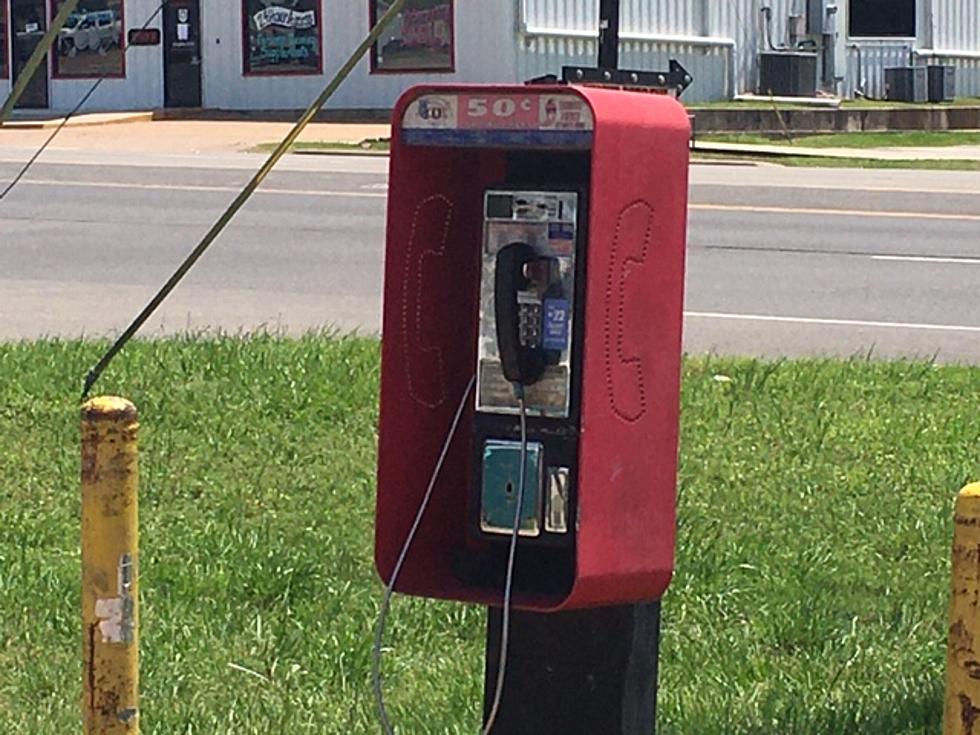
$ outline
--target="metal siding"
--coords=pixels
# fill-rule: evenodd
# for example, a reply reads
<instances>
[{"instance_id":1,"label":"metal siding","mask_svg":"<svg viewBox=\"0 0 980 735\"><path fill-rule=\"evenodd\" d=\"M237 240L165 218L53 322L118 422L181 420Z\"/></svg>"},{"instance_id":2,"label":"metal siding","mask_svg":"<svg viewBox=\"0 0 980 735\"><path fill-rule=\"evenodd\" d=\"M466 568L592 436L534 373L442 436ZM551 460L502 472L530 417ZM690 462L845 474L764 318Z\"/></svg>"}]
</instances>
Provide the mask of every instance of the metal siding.
<instances>
[{"instance_id":1,"label":"metal siding","mask_svg":"<svg viewBox=\"0 0 980 735\"><path fill-rule=\"evenodd\" d=\"M963 96L980 97L980 59L965 61L958 62L957 96Z\"/></svg>"},{"instance_id":2,"label":"metal siding","mask_svg":"<svg viewBox=\"0 0 980 735\"><path fill-rule=\"evenodd\" d=\"M691 74L694 81L682 98L688 103L713 100L725 97L731 53L727 49L721 48L696 47L691 45L642 42L625 42L621 49L621 63L626 68L649 68L658 70L667 69L671 59L677 59Z\"/></svg>"},{"instance_id":3,"label":"metal siding","mask_svg":"<svg viewBox=\"0 0 980 735\"><path fill-rule=\"evenodd\" d=\"M980 2L976 0L934 0L934 36L932 42L935 48L971 52L980 52Z\"/></svg>"},{"instance_id":4,"label":"metal siding","mask_svg":"<svg viewBox=\"0 0 980 735\"><path fill-rule=\"evenodd\" d=\"M667 33L681 35L700 35L703 31L703 0L672 0L652 3L648 0L624 0L621 11L621 31L626 32L644 32Z\"/></svg>"},{"instance_id":5,"label":"metal siding","mask_svg":"<svg viewBox=\"0 0 980 735\"><path fill-rule=\"evenodd\" d=\"M576 31L596 31L598 15L598 0L520 0L521 8L521 18L524 23L530 26Z\"/></svg>"},{"instance_id":6,"label":"metal siding","mask_svg":"<svg viewBox=\"0 0 980 735\"><path fill-rule=\"evenodd\" d=\"M667 0L653 4L647 0L624 0L621 12L621 66L645 69L665 69L670 58L675 58L691 72L695 80L683 99L688 102L722 99L732 94L730 77L739 91L745 88L743 77L751 75L755 63L734 54L732 49L722 46L628 38L632 34L697 37L704 36L706 40L754 38L754 29L741 29L729 19L750 17L751 11L736 6L757 7L759 0L730 0L726 3L713 0ZM519 0L521 29L548 31L548 35L524 33L518 44L517 78L526 79L548 73L556 73L566 64L594 65L597 57L598 7L596 0ZM594 37L587 38L575 37L587 33Z\"/></svg>"},{"instance_id":7,"label":"metal siding","mask_svg":"<svg viewBox=\"0 0 980 735\"><path fill-rule=\"evenodd\" d=\"M324 74L316 76L243 76L241 0L229 0L233 5L231 13L225 4L204 4L202 9L205 38L204 59L204 102L207 107L238 109L302 109L311 102L369 32L369 6L367 0L323 0L324 32ZM516 80L514 3L494 3L454 0L455 73L370 74L370 60L364 57L328 104L329 108L355 109L392 107L398 96L410 85L426 82L498 82ZM236 51L229 54L229 46Z\"/></svg>"}]
</instances>

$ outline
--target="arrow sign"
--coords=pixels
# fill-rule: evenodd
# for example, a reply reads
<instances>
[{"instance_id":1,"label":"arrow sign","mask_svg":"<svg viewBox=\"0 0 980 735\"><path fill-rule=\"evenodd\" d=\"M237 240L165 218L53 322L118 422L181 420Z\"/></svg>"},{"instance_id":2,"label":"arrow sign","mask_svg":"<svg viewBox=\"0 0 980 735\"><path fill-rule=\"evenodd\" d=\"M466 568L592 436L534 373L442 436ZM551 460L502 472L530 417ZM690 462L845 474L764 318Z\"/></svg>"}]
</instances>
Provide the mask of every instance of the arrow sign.
<instances>
[{"instance_id":1,"label":"arrow sign","mask_svg":"<svg viewBox=\"0 0 980 735\"><path fill-rule=\"evenodd\" d=\"M631 87L660 90L674 95L679 98L694 80L692 76L678 60L672 59L669 64L669 70L665 72L638 70L624 70L569 66L563 67L562 80L568 83L597 84L621 87Z\"/></svg>"}]
</instances>

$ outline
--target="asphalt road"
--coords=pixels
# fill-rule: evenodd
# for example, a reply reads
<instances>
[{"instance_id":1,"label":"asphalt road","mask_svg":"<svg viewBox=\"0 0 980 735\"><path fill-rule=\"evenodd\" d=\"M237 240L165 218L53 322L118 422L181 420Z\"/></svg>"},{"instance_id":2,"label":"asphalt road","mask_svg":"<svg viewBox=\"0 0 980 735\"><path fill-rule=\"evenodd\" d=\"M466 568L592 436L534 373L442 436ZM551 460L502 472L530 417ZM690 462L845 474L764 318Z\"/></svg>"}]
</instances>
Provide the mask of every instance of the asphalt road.
<instances>
[{"instance_id":1,"label":"asphalt road","mask_svg":"<svg viewBox=\"0 0 980 735\"><path fill-rule=\"evenodd\" d=\"M861 355L935 357L943 361L980 363L980 303L975 294L980 275L980 173L957 172L826 170L766 166L694 165L692 175L685 346L688 351L764 355ZM53 150L0 205L0 339L114 334L123 329L177 266L264 159L246 154L211 156L117 155ZM188 330L219 329L234 332L262 327L299 332L322 325L373 333L379 332L387 159L295 155L284 162L142 332L144 336ZM0 183L10 180L25 152L0 149Z\"/></svg>"}]
</instances>

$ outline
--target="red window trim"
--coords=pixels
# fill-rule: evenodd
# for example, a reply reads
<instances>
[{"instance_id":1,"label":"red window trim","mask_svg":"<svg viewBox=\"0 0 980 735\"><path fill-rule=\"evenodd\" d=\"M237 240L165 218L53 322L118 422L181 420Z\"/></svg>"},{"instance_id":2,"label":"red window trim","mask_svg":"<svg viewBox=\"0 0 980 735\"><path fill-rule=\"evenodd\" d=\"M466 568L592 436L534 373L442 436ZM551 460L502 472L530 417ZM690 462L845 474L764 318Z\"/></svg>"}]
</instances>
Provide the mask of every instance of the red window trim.
<instances>
[{"instance_id":1,"label":"red window trim","mask_svg":"<svg viewBox=\"0 0 980 735\"><path fill-rule=\"evenodd\" d=\"M59 56L57 46L57 41L52 45L51 54L51 78L65 80L92 79L125 79L127 75L126 62L126 27L125 8L126 0L120 0L120 31L119 48L121 52L121 68L119 72L110 74L90 73L81 74L63 73L59 68L58 60ZM57 13L59 0L49 0L49 8L50 14L48 22L51 23Z\"/></svg>"},{"instance_id":2,"label":"red window trim","mask_svg":"<svg viewBox=\"0 0 980 735\"><path fill-rule=\"evenodd\" d=\"M0 10L3 14L3 18L0 24L4 27L3 43L0 49L0 72L0 79L10 79L11 75L11 62L12 62L10 50L11 46L11 32L9 5L7 0L0 0Z\"/></svg>"},{"instance_id":3,"label":"red window trim","mask_svg":"<svg viewBox=\"0 0 980 735\"><path fill-rule=\"evenodd\" d=\"M246 6L249 0L241 0L242 57L242 73L244 77L271 77L286 76L290 77L309 76L322 76L324 67L323 4L322 0L316 0L313 8L317 15L317 31L319 50L318 64L316 68L288 70L264 70L254 71L249 68L249 17Z\"/></svg>"},{"instance_id":4,"label":"red window trim","mask_svg":"<svg viewBox=\"0 0 980 735\"><path fill-rule=\"evenodd\" d=\"M451 10L450 55L450 63L448 67L433 68L429 67L418 68L414 67L402 67L393 69L379 68L377 59L378 43L373 44L370 51L370 75L387 75L418 74L451 74L456 72L455 37L456 33L455 12L455 0L448 0ZM378 20L377 9L377 0L368 0L369 8L369 16L370 28L374 27Z\"/></svg>"}]
</instances>

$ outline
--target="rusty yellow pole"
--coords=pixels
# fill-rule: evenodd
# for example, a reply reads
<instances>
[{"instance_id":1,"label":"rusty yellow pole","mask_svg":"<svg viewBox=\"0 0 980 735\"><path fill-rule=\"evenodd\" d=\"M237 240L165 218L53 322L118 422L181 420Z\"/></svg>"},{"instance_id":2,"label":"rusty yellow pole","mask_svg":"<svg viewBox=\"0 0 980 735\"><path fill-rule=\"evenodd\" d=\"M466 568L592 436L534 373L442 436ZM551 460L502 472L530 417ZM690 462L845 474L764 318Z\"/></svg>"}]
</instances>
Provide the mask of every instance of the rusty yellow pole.
<instances>
[{"instance_id":1,"label":"rusty yellow pole","mask_svg":"<svg viewBox=\"0 0 980 735\"><path fill-rule=\"evenodd\" d=\"M138 451L137 442L139 425L136 407L126 399L100 396L82 406L82 574L83 614L83 707L85 735L104 735L139 734L138 689Z\"/></svg>"},{"instance_id":2,"label":"rusty yellow pole","mask_svg":"<svg viewBox=\"0 0 980 735\"><path fill-rule=\"evenodd\" d=\"M944 721L944 735L980 735L980 610L978 606L980 591L980 482L966 486L958 495L955 508L951 574L950 625L948 637L947 670Z\"/></svg>"}]
</instances>

